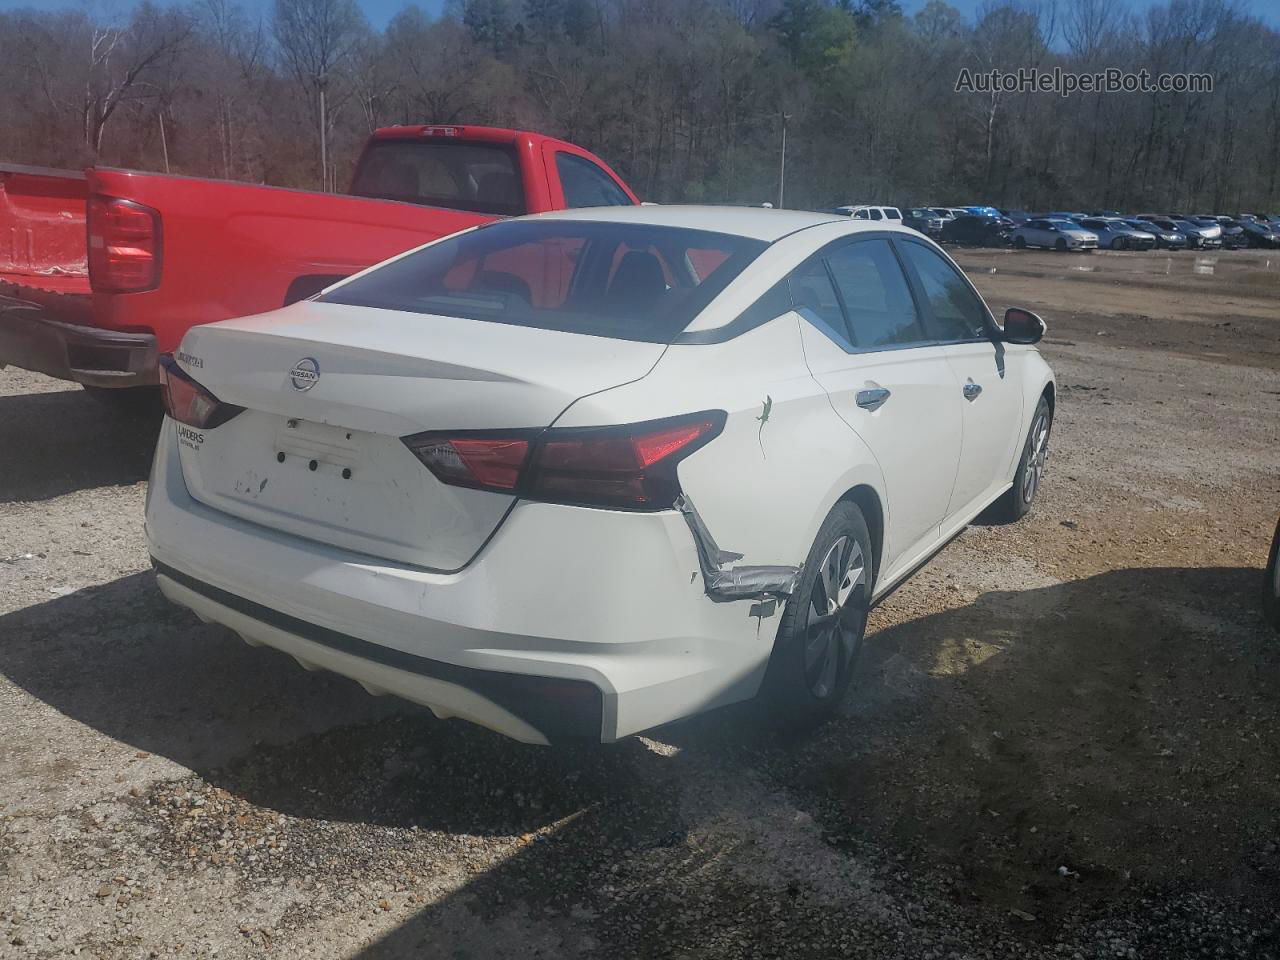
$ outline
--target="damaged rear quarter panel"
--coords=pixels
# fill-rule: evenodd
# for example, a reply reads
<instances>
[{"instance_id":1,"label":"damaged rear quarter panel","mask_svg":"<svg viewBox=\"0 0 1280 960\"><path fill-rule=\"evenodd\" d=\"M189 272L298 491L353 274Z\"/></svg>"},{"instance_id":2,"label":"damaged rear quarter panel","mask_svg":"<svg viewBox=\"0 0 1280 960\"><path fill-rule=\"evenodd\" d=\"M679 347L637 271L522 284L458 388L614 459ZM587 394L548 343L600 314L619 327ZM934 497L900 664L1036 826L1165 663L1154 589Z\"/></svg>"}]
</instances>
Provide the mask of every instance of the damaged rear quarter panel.
<instances>
[{"instance_id":1,"label":"damaged rear quarter panel","mask_svg":"<svg viewBox=\"0 0 1280 960\"><path fill-rule=\"evenodd\" d=\"M801 566L822 522L836 501L849 489L863 483L883 493L879 469L859 438L835 413L825 392L811 375L803 357L797 315L789 313L724 343L670 346L651 372L642 379L574 402L556 426L581 426L633 422L706 409L725 410L728 415L723 434L679 464L680 483L721 549L743 555L737 563L746 566ZM770 397L767 420L759 420Z\"/></svg>"}]
</instances>

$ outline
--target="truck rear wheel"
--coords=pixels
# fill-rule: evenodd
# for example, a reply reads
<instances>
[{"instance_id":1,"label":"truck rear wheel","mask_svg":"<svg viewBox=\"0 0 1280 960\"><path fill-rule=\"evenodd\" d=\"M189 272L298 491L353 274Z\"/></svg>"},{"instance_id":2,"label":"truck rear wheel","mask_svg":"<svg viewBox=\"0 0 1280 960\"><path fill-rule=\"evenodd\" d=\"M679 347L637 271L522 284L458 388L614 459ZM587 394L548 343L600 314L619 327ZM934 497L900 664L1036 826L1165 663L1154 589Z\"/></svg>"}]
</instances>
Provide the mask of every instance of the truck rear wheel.
<instances>
[{"instance_id":1,"label":"truck rear wheel","mask_svg":"<svg viewBox=\"0 0 1280 960\"><path fill-rule=\"evenodd\" d=\"M84 390L89 396L118 415L134 418L146 418L159 417L163 411L160 390L157 386L105 388L85 385Z\"/></svg>"}]
</instances>

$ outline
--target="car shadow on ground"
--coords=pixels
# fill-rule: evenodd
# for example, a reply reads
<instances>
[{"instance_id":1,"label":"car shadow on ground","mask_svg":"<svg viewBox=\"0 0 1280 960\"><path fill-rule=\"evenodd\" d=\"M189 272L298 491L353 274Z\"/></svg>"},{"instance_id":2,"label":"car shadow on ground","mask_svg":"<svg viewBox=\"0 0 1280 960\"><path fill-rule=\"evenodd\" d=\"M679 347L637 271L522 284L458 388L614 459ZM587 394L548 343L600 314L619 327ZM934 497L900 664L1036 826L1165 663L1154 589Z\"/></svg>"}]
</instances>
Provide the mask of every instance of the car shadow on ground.
<instances>
[{"instance_id":1,"label":"car shadow on ground","mask_svg":"<svg viewBox=\"0 0 1280 960\"><path fill-rule=\"evenodd\" d=\"M46 500L72 492L104 486L132 484L147 478L160 424L160 414L125 414L105 406L74 385L65 390L0 396L0 449L4 464L0 503Z\"/></svg>"},{"instance_id":2,"label":"car shadow on ground","mask_svg":"<svg viewBox=\"0 0 1280 960\"><path fill-rule=\"evenodd\" d=\"M1030 914L1047 926L1105 910L1151 889L1191 888L1274 907L1280 886L1275 810L1280 808L1280 647L1257 613L1258 569L1127 569L1034 590L984 593L963 606L872 633L843 716L807 738L766 734L746 707L727 708L611 747L533 748L388 700L374 700L344 679L303 672L282 655L250 648L165 602L146 573L0 617L0 673L67 716L133 746L177 760L233 799L309 822L337 822L379 837L390 877L441 842L461 836L507 838L511 849L364 951L363 957L526 956L530 936L550 955L579 955L603 946L643 956L648 938L661 938L661 954L694 954L722 933L741 955L765 944L779 955L804 956L833 925L869 942L893 943L894 921L866 887L893 883L895 857L914 865L911 888L938 877L939 910L912 923L945 926L948 906ZM506 952L493 948L514 912L523 917ZM891 864L870 881L846 879L880 860ZM322 873L325 854L295 841Z\"/></svg>"}]
</instances>

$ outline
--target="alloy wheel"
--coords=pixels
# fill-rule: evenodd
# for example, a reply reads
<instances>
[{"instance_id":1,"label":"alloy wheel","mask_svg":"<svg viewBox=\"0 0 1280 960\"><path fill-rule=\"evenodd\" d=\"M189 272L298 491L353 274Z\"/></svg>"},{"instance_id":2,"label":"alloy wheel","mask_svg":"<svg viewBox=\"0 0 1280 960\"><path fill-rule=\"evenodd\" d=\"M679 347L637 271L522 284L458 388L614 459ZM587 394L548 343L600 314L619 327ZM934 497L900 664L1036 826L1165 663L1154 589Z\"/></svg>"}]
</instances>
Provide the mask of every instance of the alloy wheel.
<instances>
[{"instance_id":1,"label":"alloy wheel","mask_svg":"<svg viewBox=\"0 0 1280 960\"><path fill-rule=\"evenodd\" d=\"M1030 504L1034 498L1042 480L1047 460L1050 423L1047 412L1042 411L1037 417L1032 429L1030 446L1027 455L1027 462L1022 485L1022 495L1024 502Z\"/></svg>"},{"instance_id":2,"label":"alloy wheel","mask_svg":"<svg viewBox=\"0 0 1280 960\"><path fill-rule=\"evenodd\" d=\"M831 547L821 562L810 597L804 643L804 679L809 692L817 699L827 698L835 688L843 661L853 652L858 636L857 618L862 612L847 603L857 587L867 582L865 559L861 545L853 537L841 536Z\"/></svg>"}]
</instances>

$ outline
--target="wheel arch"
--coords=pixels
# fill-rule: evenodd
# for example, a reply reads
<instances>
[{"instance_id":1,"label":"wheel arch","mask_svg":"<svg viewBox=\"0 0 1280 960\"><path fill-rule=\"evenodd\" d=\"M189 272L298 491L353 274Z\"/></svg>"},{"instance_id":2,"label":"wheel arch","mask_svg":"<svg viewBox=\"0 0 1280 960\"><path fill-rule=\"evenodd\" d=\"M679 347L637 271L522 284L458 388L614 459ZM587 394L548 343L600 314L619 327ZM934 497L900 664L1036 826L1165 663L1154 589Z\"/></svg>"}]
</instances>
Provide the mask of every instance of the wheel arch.
<instances>
[{"instance_id":1,"label":"wheel arch","mask_svg":"<svg viewBox=\"0 0 1280 960\"><path fill-rule=\"evenodd\" d=\"M851 488L838 498L836 504L847 502L857 506L864 518L872 541L873 563L873 578L879 576L883 556L885 521L884 508L880 497L876 490L868 484L862 483Z\"/></svg>"}]
</instances>

